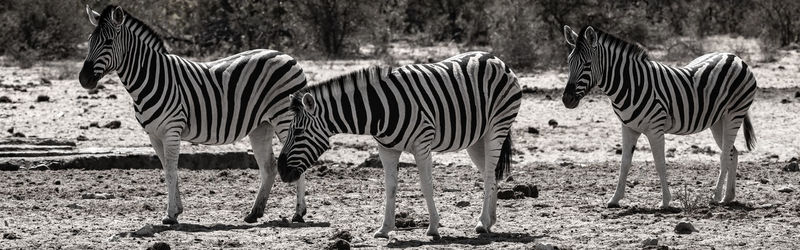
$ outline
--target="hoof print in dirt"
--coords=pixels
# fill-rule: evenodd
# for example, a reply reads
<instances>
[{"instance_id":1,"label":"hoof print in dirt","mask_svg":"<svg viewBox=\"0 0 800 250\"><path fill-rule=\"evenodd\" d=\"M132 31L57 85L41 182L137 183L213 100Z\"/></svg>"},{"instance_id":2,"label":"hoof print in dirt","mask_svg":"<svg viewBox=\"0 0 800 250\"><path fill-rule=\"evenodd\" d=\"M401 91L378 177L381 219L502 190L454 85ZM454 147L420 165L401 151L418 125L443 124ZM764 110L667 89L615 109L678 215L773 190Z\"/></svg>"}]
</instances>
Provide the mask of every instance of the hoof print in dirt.
<instances>
[{"instance_id":1,"label":"hoof print in dirt","mask_svg":"<svg viewBox=\"0 0 800 250\"><path fill-rule=\"evenodd\" d=\"M676 226L674 230L675 233L680 234L690 234L694 232L699 232L691 223L687 222L679 222Z\"/></svg>"},{"instance_id":2,"label":"hoof print in dirt","mask_svg":"<svg viewBox=\"0 0 800 250\"><path fill-rule=\"evenodd\" d=\"M117 129L121 127L121 122L117 120L114 120L104 125L103 128L113 129Z\"/></svg>"},{"instance_id":3,"label":"hoof print in dirt","mask_svg":"<svg viewBox=\"0 0 800 250\"><path fill-rule=\"evenodd\" d=\"M151 246L146 249L149 250L169 250L171 249L170 245L164 242L156 242Z\"/></svg>"}]
</instances>

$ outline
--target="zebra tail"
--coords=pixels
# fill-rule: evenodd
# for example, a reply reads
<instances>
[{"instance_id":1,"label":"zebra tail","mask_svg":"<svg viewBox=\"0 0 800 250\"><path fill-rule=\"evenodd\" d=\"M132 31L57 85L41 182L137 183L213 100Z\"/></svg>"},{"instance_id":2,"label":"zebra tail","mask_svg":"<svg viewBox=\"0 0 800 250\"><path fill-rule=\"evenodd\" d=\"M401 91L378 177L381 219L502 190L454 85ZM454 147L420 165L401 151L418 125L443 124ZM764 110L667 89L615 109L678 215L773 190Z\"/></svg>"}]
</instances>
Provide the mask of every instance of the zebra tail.
<instances>
[{"instance_id":1,"label":"zebra tail","mask_svg":"<svg viewBox=\"0 0 800 250\"><path fill-rule=\"evenodd\" d=\"M500 155L498 163L495 169L496 180L501 181L504 177L504 175L508 175L511 169L512 142L512 136L510 128L509 133L506 138L502 146Z\"/></svg>"},{"instance_id":2,"label":"zebra tail","mask_svg":"<svg viewBox=\"0 0 800 250\"><path fill-rule=\"evenodd\" d=\"M755 145L757 141L749 115L749 111L745 116L744 121L744 135L746 143L747 149L751 152L754 148L755 150Z\"/></svg>"}]
</instances>

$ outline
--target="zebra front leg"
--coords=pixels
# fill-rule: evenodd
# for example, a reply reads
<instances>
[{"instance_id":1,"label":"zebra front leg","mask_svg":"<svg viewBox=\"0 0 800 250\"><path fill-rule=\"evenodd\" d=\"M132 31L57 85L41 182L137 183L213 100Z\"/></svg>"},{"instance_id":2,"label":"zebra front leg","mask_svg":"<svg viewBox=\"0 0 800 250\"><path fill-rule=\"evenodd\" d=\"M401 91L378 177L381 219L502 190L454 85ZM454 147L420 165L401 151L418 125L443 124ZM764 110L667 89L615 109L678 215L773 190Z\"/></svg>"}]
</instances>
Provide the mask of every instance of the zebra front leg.
<instances>
[{"instance_id":1,"label":"zebra front leg","mask_svg":"<svg viewBox=\"0 0 800 250\"><path fill-rule=\"evenodd\" d=\"M265 124L258 127L252 132L249 135L254 155L259 168L259 174L261 183L252 208L250 212L243 220L248 223L253 223L263 216L267 201L275 180L277 172L277 167L272 149L272 140L273 130L271 126Z\"/></svg>"},{"instance_id":2,"label":"zebra front leg","mask_svg":"<svg viewBox=\"0 0 800 250\"><path fill-rule=\"evenodd\" d=\"M618 181L614 195L607 203L607 208L616 208L620 207L619 202L624 196L627 178L631 165L633 153L635 150L636 143L641 133L622 125L622 157L618 179Z\"/></svg>"},{"instance_id":3,"label":"zebra front leg","mask_svg":"<svg viewBox=\"0 0 800 250\"><path fill-rule=\"evenodd\" d=\"M304 198L306 185L305 182L305 173L303 173L295 183L296 187L296 201L295 214L293 215L292 222L305 222L303 217L306 213L306 203Z\"/></svg>"},{"instance_id":4,"label":"zebra front leg","mask_svg":"<svg viewBox=\"0 0 800 250\"><path fill-rule=\"evenodd\" d=\"M379 156L381 160L384 171L385 200L384 209L384 219L381 228L372 235L376 238L389 238L388 233L395 229L395 204L397 185L397 180L398 170L397 165L402 151L388 149L379 145Z\"/></svg>"},{"instance_id":5,"label":"zebra front leg","mask_svg":"<svg viewBox=\"0 0 800 250\"><path fill-rule=\"evenodd\" d=\"M178 180L177 171L180 146L180 131L171 131L165 134L164 139L162 139L156 136L150 135L151 144L152 144L162 164L164 171L168 194L168 203L165 217L161 220L163 224L178 224L177 218L183 211L182 204L178 187Z\"/></svg>"},{"instance_id":6,"label":"zebra front leg","mask_svg":"<svg viewBox=\"0 0 800 250\"><path fill-rule=\"evenodd\" d=\"M671 200L671 195L669 189L669 185L667 179L667 175L665 159L664 144L664 136L663 132L658 132L652 133L647 135L651 148L656 168L660 181L662 193L662 203L660 207L663 209L669 208L669 204Z\"/></svg>"},{"instance_id":7,"label":"zebra front leg","mask_svg":"<svg viewBox=\"0 0 800 250\"><path fill-rule=\"evenodd\" d=\"M429 225L425 235L431 236L435 239L439 239L440 237L438 230L440 217L436 208L434 199L433 198L432 175L432 161L430 151L415 154L415 159L419 172L421 189L426 202L429 215Z\"/></svg>"}]
</instances>

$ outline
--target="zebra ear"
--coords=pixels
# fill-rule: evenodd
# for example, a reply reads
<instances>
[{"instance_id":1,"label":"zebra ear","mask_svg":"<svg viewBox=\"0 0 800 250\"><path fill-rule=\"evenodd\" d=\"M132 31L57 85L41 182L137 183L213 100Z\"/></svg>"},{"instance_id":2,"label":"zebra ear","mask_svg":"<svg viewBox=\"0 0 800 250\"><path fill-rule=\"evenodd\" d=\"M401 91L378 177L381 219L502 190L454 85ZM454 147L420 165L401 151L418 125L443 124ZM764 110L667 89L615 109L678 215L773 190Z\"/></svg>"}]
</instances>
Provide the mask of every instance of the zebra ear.
<instances>
[{"instance_id":1,"label":"zebra ear","mask_svg":"<svg viewBox=\"0 0 800 250\"><path fill-rule=\"evenodd\" d=\"M314 113L316 106L316 104L313 97L310 93L305 93L302 98L302 102L305 110L309 113Z\"/></svg>"},{"instance_id":2,"label":"zebra ear","mask_svg":"<svg viewBox=\"0 0 800 250\"><path fill-rule=\"evenodd\" d=\"M578 37L578 33L574 32L572 28L567 25L565 25L563 29L564 29L564 34L566 41L571 47L575 47L576 41Z\"/></svg>"},{"instance_id":3,"label":"zebra ear","mask_svg":"<svg viewBox=\"0 0 800 250\"><path fill-rule=\"evenodd\" d=\"M97 26L98 24L98 20L100 16L101 15L97 12L93 10L92 11L88 5L86 5L86 12L89 18L90 23L94 26Z\"/></svg>"},{"instance_id":4,"label":"zebra ear","mask_svg":"<svg viewBox=\"0 0 800 250\"><path fill-rule=\"evenodd\" d=\"M125 20L125 16L123 11L121 7L117 6L113 11L111 15L111 19L114 24L118 26L122 24Z\"/></svg>"},{"instance_id":5,"label":"zebra ear","mask_svg":"<svg viewBox=\"0 0 800 250\"><path fill-rule=\"evenodd\" d=\"M584 33L584 37L586 41L587 45L588 44L593 48L597 47L597 36L596 31L592 28L594 27L589 26L585 31Z\"/></svg>"}]
</instances>

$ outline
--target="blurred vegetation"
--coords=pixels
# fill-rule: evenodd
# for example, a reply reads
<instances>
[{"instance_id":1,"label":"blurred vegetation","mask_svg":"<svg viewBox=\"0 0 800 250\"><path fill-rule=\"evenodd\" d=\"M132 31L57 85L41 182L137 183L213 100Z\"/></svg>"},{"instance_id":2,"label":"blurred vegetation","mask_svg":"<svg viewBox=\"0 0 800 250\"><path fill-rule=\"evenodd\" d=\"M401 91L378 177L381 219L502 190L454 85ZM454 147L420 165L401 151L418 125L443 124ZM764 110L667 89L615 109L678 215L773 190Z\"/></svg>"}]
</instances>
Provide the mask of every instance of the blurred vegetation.
<instances>
[{"instance_id":1,"label":"blurred vegetation","mask_svg":"<svg viewBox=\"0 0 800 250\"><path fill-rule=\"evenodd\" d=\"M301 59L344 58L384 58L391 43L404 40L415 46L430 46L440 43L455 43L467 50L476 47L490 50L516 68L563 66L568 51L563 40L562 25L571 25L576 30L585 25L592 25L650 48L662 49L678 58L692 56L703 50L697 48L702 38L719 34L757 38L768 52L800 42L800 1L788 0L674 0L670 1L648 0L613 1L609 0L276 0L233 1L229 0L79 0L28 0L24 1L0 1L0 45L0 53L16 59L23 65L39 60L84 57L85 42L92 29L83 8L87 4L99 11L109 4L116 4L149 25L161 35L173 53L196 57L215 57L255 48L269 48L283 51ZM367 51L359 49L365 46L375 48Z\"/></svg>"}]
</instances>

